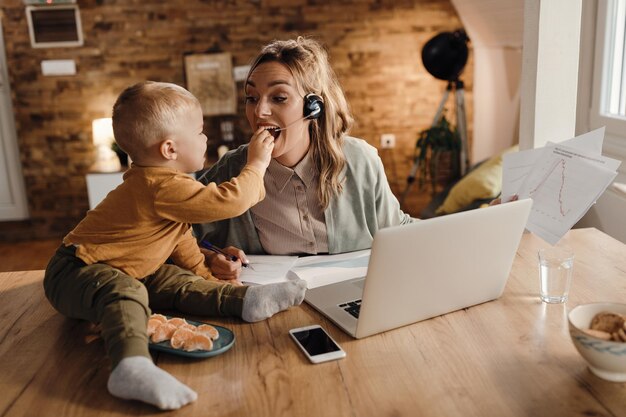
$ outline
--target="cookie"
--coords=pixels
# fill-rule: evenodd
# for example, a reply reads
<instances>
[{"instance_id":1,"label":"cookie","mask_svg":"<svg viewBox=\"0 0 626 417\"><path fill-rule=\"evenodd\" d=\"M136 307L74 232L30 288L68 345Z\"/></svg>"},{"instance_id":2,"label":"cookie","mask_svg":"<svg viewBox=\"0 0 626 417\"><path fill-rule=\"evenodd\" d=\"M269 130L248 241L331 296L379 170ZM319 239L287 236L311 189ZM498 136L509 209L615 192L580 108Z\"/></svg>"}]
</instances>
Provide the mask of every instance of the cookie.
<instances>
[{"instance_id":1,"label":"cookie","mask_svg":"<svg viewBox=\"0 0 626 417\"><path fill-rule=\"evenodd\" d=\"M591 329L582 329L583 332L588 335L602 340L606 340L607 341L612 339L612 335L609 333L604 331Z\"/></svg>"},{"instance_id":2,"label":"cookie","mask_svg":"<svg viewBox=\"0 0 626 417\"><path fill-rule=\"evenodd\" d=\"M625 320L623 316L619 314L608 312L601 312L594 316L591 322L590 329L595 330L606 332L611 334L617 332L619 329L623 329L625 325Z\"/></svg>"}]
</instances>

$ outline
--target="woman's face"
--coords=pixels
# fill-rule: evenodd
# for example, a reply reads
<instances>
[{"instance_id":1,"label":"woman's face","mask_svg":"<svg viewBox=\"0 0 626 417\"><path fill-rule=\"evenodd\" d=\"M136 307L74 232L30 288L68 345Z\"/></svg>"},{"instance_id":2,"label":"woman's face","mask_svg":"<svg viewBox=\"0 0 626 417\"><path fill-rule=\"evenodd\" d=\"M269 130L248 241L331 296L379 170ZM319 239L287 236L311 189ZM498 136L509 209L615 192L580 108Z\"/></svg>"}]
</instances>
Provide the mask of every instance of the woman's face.
<instances>
[{"instance_id":1,"label":"woman's face","mask_svg":"<svg viewBox=\"0 0 626 417\"><path fill-rule=\"evenodd\" d=\"M251 74L245 87L246 99L246 116L251 127L254 132L260 127L266 127L275 138L275 145L271 156L284 166L292 167L297 164L306 154L310 145L309 128L310 120L303 120L303 94L299 92L294 78L288 68L279 62L267 62L256 67Z\"/></svg>"}]
</instances>

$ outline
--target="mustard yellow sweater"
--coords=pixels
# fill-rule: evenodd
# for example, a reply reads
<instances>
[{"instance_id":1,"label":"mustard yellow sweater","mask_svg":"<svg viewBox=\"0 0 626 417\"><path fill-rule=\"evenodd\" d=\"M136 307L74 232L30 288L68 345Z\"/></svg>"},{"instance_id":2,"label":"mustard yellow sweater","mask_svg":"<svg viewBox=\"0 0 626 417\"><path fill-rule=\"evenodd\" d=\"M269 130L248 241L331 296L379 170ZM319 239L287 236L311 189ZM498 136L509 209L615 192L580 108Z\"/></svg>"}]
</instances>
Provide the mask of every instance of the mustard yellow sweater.
<instances>
[{"instance_id":1,"label":"mustard yellow sweater","mask_svg":"<svg viewBox=\"0 0 626 417\"><path fill-rule=\"evenodd\" d=\"M239 176L221 184L210 183L205 186L186 174L164 167L140 167L133 165L123 176L124 182L114 190L95 208L89 211L84 219L63 239L64 245L77 245L76 256L88 264L105 263L137 278L143 278L153 273L171 257L175 264L208 279L213 277L204 263L204 258L191 231L191 223L212 222L241 215L265 196L262 174L249 166L242 170Z\"/></svg>"}]
</instances>

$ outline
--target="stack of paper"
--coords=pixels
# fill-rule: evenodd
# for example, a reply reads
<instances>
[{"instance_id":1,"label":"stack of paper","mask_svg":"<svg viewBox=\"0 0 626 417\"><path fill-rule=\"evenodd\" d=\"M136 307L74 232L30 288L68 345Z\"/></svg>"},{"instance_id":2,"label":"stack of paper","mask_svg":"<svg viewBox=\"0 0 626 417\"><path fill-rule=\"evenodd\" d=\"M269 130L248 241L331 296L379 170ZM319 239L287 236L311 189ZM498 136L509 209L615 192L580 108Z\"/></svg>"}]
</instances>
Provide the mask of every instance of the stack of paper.
<instances>
[{"instance_id":1,"label":"stack of paper","mask_svg":"<svg viewBox=\"0 0 626 417\"><path fill-rule=\"evenodd\" d=\"M503 155L503 178L502 201L507 201L515 194L520 199L533 198L533 205L526 228L551 244L555 245L589 209L611 183L615 177L621 161L605 157L601 154L604 135L604 127L557 144L548 143L545 147Z\"/></svg>"},{"instance_id":2,"label":"stack of paper","mask_svg":"<svg viewBox=\"0 0 626 417\"><path fill-rule=\"evenodd\" d=\"M362 277L366 275L369 260L370 250L363 250L354 252L331 255L308 256L304 257L290 256L250 255L248 259L252 268L243 269L240 279L245 283L266 284L280 282L298 278L306 280L308 289L354 278Z\"/></svg>"},{"instance_id":3,"label":"stack of paper","mask_svg":"<svg viewBox=\"0 0 626 417\"><path fill-rule=\"evenodd\" d=\"M366 276L370 253L370 249L366 250L332 255L324 255L304 257L299 258L287 277L297 277L306 281L309 289L342 281Z\"/></svg>"},{"instance_id":4,"label":"stack of paper","mask_svg":"<svg viewBox=\"0 0 626 417\"><path fill-rule=\"evenodd\" d=\"M247 258L251 267L243 269L240 278L244 283L267 284L286 281L288 273L294 265L298 258L297 256L282 256L260 255L248 255Z\"/></svg>"}]
</instances>

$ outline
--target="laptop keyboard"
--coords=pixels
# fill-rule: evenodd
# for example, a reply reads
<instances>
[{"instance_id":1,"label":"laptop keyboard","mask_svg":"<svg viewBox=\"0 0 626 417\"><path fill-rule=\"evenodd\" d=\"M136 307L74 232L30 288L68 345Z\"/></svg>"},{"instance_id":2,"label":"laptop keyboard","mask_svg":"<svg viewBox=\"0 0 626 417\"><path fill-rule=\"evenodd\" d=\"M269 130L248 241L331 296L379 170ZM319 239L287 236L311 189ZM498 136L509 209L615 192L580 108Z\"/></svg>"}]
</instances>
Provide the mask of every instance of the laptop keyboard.
<instances>
[{"instance_id":1,"label":"laptop keyboard","mask_svg":"<svg viewBox=\"0 0 626 417\"><path fill-rule=\"evenodd\" d=\"M361 304L361 299L357 300L340 304L339 303L339 307L343 309L350 314L356 318L360 317L359 316Z\"/></svg>"}]
</instances>

